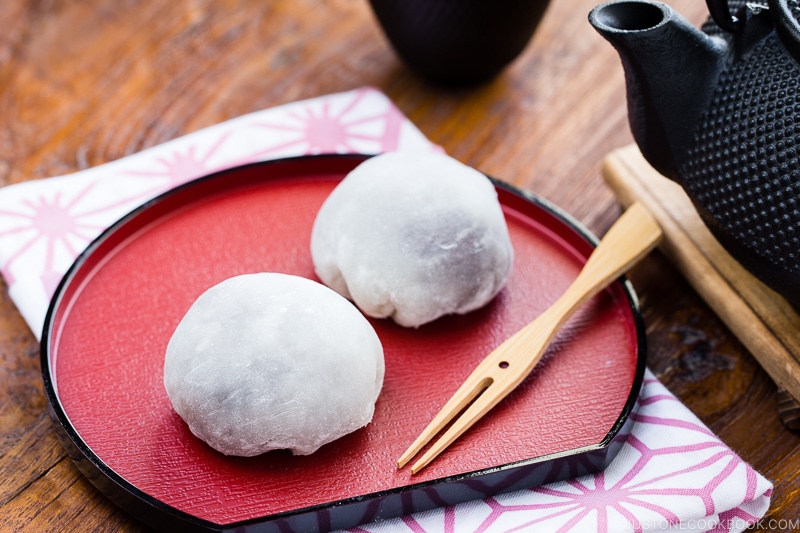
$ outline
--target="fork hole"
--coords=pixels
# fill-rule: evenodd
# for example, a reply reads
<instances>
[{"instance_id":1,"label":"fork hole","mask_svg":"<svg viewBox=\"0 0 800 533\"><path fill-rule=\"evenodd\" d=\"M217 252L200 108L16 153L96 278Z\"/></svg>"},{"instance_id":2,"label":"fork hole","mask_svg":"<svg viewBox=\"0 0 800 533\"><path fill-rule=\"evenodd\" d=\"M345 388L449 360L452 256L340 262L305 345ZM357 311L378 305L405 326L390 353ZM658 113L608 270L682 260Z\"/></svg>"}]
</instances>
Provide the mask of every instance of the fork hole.
<instances>
[{"instance_id":1,"label":"fork hole","mask_svg":"<svg viewBox=\"0 0 800 533\"><path fill-rule=\"evenodd\" d=\"M509 364L507 361L501 361L498 365L499 367L503 369L508 368Z\"/></svg>"}]
</instances>

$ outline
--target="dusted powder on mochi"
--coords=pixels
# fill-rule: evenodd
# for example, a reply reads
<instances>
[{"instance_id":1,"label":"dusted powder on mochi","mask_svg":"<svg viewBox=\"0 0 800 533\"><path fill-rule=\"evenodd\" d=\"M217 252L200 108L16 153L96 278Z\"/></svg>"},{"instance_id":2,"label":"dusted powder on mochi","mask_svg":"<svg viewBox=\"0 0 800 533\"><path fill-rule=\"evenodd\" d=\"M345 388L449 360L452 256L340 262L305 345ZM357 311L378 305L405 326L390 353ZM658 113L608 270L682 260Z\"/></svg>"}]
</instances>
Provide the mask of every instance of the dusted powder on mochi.
<instances>
[{"instance_id":1,"label":"dusted powder on mochi","mask_svg":"<svg viewBox=\"0 0 800 533\"><path fill-rule=\"evenodd\" d=\"M430 153L392 152L368 159L349 173L324 202L314 222L311 239L311 251L316 273L324 283L352 301L367 315L381 318L390 317L402 326L416 327L448 314L464 314L484 306L496 296L508 280L513 260L513 251L505 219L493 184L485 175L444 154Z\"/></svg>"},{"instance_id":2,"label":"dusted powder on mochi","mask_svg":"<svg viewBox=\"0 0 800 533\"><path fill-rule=\"evenodd\" d=\"M351 302L318 282L292 275L273 273L256 273L230 278L210 288L195 301L177 327L167 346L164 370L164 385L174 408L195 435L217 450L227 455L252 456L276 449L288 449L299 455L311 454L320 447L368 424L383 383L384 361L382 345L371 325Z\"/></svg>"}]
</instances>

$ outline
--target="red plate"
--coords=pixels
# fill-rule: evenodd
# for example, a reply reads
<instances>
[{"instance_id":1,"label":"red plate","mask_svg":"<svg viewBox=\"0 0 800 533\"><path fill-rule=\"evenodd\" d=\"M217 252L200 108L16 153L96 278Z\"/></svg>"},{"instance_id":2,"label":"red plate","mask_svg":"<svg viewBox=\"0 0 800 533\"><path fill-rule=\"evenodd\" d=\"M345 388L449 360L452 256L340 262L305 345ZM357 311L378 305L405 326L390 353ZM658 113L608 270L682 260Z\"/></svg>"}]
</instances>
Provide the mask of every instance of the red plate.
<instances>
[{"instance_id":1,"label":"red plate","mask_svg":"<svg viewBox=\"0 0 800 533\"><path fill-rule=\"evenodd\" d=\"M171 407L162 383L164 351L172 332L193 301L210 286L234 275L262 271L286 272L316 279L309 251L310 232L318 208L340 179L366 156L317 156L266 162L228 170L189 183L146 204L112 226L83 253L62 281L48 313L42 340L43 375L53 415L65 444L84 473L108 496L139 519L166 530L179 528L226 530L258 525L260 531L325 530L463 501L601 469L611 460L640 386L644 369L644 333L633 293L627 283L617 283L592 300L567 325L531 376L489 415L418 476L395 468L394 462L478 362L497 344L543 311L566 289L592 250L594 239L569 218L539 199L496 183L516 252L509 285L485 308L464 316L445 317L418 329L405 329L383 319L371 321L383 343L386 360L386 380L371 425L301 458L279 450L254 458L223 457L193 436Z\"/></svg>"}]
</instances>

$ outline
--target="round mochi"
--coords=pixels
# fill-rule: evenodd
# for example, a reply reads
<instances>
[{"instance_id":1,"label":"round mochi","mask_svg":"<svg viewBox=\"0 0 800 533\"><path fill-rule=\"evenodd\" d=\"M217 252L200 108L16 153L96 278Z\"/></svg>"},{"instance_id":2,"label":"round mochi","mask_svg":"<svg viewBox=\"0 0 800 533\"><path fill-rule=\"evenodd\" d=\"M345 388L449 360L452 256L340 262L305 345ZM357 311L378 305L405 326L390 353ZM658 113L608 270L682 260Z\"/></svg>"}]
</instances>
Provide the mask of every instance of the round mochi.
<instances>
[{"instance_id":1,"label":"round mochi","mask_svg":"<svg viewBox=\"0 0 800 533\"><path fill-rule=\"evenodd\" d=\"M352 301L366 314L373 317L390 317L402 326L417 327L448 314L463 314L482 307L495 297L507 281L513 263L513 250L504 216L494 186L486 176L448 156L438 153L393 152L370 158L351 171L330 194L316 216L311 237L311 251L316 273L324 283Z\"/></svg>"},{"instance_id":2,"label":"round mochi","mask_svg":"<svg viewBox=\"0 0 800 533\"><path fill-rule=\"evenodd\" d=\"M351 303L330 289L314 281L296 276L274 273L259 273L232 277L210 288L195 301L177 327L167 346L164 370L164 385L174 409L184 420L195 435L223 454L239 456L253 456L275 449L288 449L299 455L311 454L320 447L368 424L383 383L384 361L382 345L371 325Z\"/></svg>"}]
</instances>

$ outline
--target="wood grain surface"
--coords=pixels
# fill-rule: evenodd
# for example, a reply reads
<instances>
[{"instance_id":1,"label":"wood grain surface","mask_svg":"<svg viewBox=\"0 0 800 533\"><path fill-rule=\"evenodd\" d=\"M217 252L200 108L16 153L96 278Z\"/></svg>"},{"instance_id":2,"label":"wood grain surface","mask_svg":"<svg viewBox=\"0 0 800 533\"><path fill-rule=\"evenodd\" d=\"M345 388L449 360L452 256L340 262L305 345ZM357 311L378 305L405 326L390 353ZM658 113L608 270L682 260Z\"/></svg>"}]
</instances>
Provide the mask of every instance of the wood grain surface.
<instances>
[{"instance_id":1,"label":"wood grain surface","mask_svg":"<svg viewBox=\"0 0 800 533\"><path fill-rule=\"evenodd\" d=\"M611 152L605 159L603 175L621 203L626 206L635 202L643 204L654 215L665 233L660 248L693 287L757 360L780 389L785 389L795 400L800 399L800 316L782 296L765 285L746 270L721 246L704 224L688 196L678 184L662 176L647 163L636 145L632 144ZM791 411L779 401L779 412Z\"/></svg>"},{"instance_id":2,"label":"wood grain surface","mask_svg":"<svg viewBox=\"0 0 800 533\"><path fill-rule=\"evenodd\" d=\"M64 174L111 161L184 134L245 113L304 98L370 85L382 90L429 137L456 158L494 176L545 196L601 235L619 215L618 203L600 175L601 162L609 151L632 142L627 124L623 77L616 53L589 27L586 17L596 0L553 0L535 36L523 54L494 81L472 88L448 89L428 84L404 67L387 43L364 0L2 0L0 12L0 185ZM656 251L630 274L641 299L648 333L650 368L722 439L775 484L773 502L763 531L775 531L779 520L800 520L800 437L780 424L777 388L756 361L667 260ZM0 531L146 531L142 525L115 507L80 475L62 449L46 413L38 357L38 346L1 284L0 293ZM698 25L707 15L703 1L670 0L670 4Z\"/></svg>"}]
</instances>

